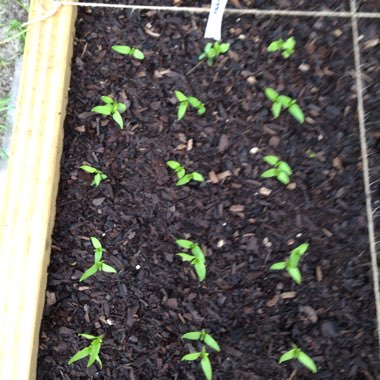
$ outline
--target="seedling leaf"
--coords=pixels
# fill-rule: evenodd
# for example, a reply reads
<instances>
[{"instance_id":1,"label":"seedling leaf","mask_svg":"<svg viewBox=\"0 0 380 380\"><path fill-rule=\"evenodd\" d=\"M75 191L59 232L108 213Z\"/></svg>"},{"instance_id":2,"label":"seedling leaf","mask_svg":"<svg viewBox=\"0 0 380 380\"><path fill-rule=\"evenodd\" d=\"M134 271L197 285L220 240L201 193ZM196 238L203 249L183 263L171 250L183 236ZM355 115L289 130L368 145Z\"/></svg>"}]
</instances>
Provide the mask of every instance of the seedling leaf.
<instances>
[{"instance_id":1,"label":"seedling leaf","mask_svg":"<svg viewBox=\"0 0 380 380\"><path fill-rule=\"evenodd\" d=\"M87 366L88 367L90 367L95 361L100 351L101 343L99 340L96 339L92 342L91 347L89 359Z\"/></svg>"},{"instance_id":2,"label":"seedling leaf","mask_svg":"<svg viewBox=\"0 0 380 380\"><path fill-rule=\"evenodd\" d=\"M112 50L121 54L128 55L131 53L131 47L124 45L114 45L113 47L112 45Z\"/></svg>"},{"instance_id":3,"label":"seedling leaf","mask_svg":"<svg viewBox=\"0 0 380 380\"><path fill-rule=\"evenodd\" d=\"M304 123L304 116L303 112L299 106L298 104L293 104L288 108L288 112L300 123Z\"/></svg>"},{"instance_id":4,"label":"seedling leaf","mask_svg":"<svg viewBox=\"0 0 380 380\"><path fill-rule=\"evenodd\" d=\"M102 246L99 240L95 237L90 237L91 242L93 246L96 250L98 249L103 250Z\"/></svg>"},{"instance_id":5,"label":"seedling leaf","mask_svg":"<svg viewBox=\"0 0 380 380\"><path fill-rule=\"evenodd\" d=\"M205 261L205 256L202 250L198 244L194 245L193 244L192 250L191 250L193 254L197 259L201 261Z\"/></svg>"},{"instance_id":6,"label":"seedling leaf","mask_svg":"<svg viewBox=\"0 0 380 380\"><path fill-rule=\"evenodd\" d=\"M282 104L279 102L277 101L273 103L271 108L272 112L274 118L278 118L279 114L280 115L282 107Z\"/></svg>"},{"instance_id":7,"label":"seedling leaf","mask_svg":"<svg viewBox=\"0 0 380 380\"><path fill-rule=\"evenodd\" d=\"M107 96L101 96L101 99L104 103L109 104L113 104L113 102L114 102L112 98Z\"/></svg>"},{"instance_id":8,"label":"seedling leaf","mask_svg":"<svg viewBox=\"0 0 380 380\"><path fill-rule=\"evenodd\" d=\"M286 262L280 262L273 264L270 268L270 270L282 270L286 268Z\"/></svg>"},{"instance_id":9,"label":"seedling leaf","mask_svg":"<svg viewBox=\"0 0 380 380\"><path fill-rule=\"evenodd\" d=\"M275 102L279 95L276 91L271 88L265 88L265 90L264 91L266 96L270 101Z\"/></svg>"},{"instance_id":10,"label":"seedling leaf","mask_svg":"<svg viewBox=\"0 0 380 380\"><path fill-rule=\"evenodd\" d=\"M203 182L204 180L204 179L203 175L197 172L193 172L192 174L192 178L194 181Z\"/></svg>"},{"instance_id":11,"label":"seedling leaf","mask_svg":"<svg viewBox=\"0 0 380 380\"><path fill-rule=\"evenodd\" d=\"M268 156L264 156L263 159L265 162L273 166L274 166L279 162L279 158L275 156L271 155L266 155Z\"/></svg>"},{"instance_id":12,"label":"seedling leaf","mask_svg":"<svg viewBox=\"0 0 380 380\"><path fill-rule=\"evenodd\" d=\"M297 252L297 254L302 255L307 251L309 247L309 243L304 243L295 248L292 252Z\"/></svg>"},{"instance_id":13,"label":"seedling leaf","mask_svg":"<svg viewBox=\"0 0 380 380\"><path fill-rule=\"evenodd\" d=\"M96 106L91 109L91 112L97 113L108 116L111 115L112 111L113 110L112 105L108 104L104 106Z\"/></svg>"},{"instance_id":14,"label":"seedling leaf","mask_svg":"<svg viewBox=\"0 0 380 380\"><path fill-rule=\"evenodd\" d=\"M183 261L188 262L192 262L194 260L194 256L192 256L192 255L181 252L179 253L176 254L176 255L182 258Z\"/></svg>"},{"instance_id":15,"label":"seedling leaf","mask_svg":"<svg viewBox=\"0 0 380 380\"><path fill-rule=\"evenodd\" d=\"M279 171L277 177L278 181L279 181L285 185L289 184L290 181L289 176L286 172L282 171Z\"/></svg>"},{"instance_id":16,"label":"seedling leaf","mask_svg":"<svg viewBox=\"0 0 380 380\"><path fill-rule=\"evenodd\" d=\"M284 172L289 175L293 174L292 173L292 169L291 168L286 162L282 161L278 164L278 169Z\"/></svg>"},{"instance_id":17,"label":"seedling leaf","mask_svg":"<svg viewBox=\"0 0 380 380\"><path fill-rule=\"evenodd\" d=\"M297 284L301 284L302 280L302 276L300 270L296 267L291 267L287 269L290 276Z\"/></svg>"},{"instance_id":18,"label":"seedling leaf","mask_svg":"<svg viewBox=\"0 0 380 380\"><path fill-rule=\"evenodd\" d=\"M92 340L98 338L98 337L93 335L82 333L81 334L77 334L80 336L86 338L84 339Z\"/></svg>"},{"instance_id":19,"label":"seedling leaf","mask_svg":"<svg viewBox=\"0 0 380 380\"><path fill-rule=\"evenodd\" d=\"M82 165L84 166L80 166L80 170L81 169L87 172L92 174L94 173L98 173L98 169L91 167L92 166Z\"/></svg>"},{"instance_id":20,"label":"seedling leaf","mask_svg":"<svg viewBox=\"0 0 380 380\"><path fill-rule=\"evenodd\" d=\"M201 356L201 352L194 352L196 353L191 353L183 356L181 360L182 361L192 361L196 360Z\"/></svg>"},{"instance_id":21,"label":"seedling leaf","mask_svg":"<svg viewBox=\"0 0 380 380\"><path fill-rule=\"evenodd\" d=\"M206 333L204 340L204 343L213 349L218 352L220 352L220 347L214 338L210 335Z\"/></svg>"},{"instance_id":22,"label":"seedling leaf","mask_svg":"<svg viewBox=\"0 0 380 380\"><path fill-rule=\"evenodd\" d=\"M108 273L117 273L116 269L109 265L104 263L102 263L101 270Z\"/></svg>"},{"instance_id":23,"label":"seedling leaf","mask_svg":"<svg viewBox=\"0 0 380 380\"><path fill-rule=\"evenodd\" d=\"M197 259L195 259L194 262L194 268L200 282L201 280L201 282L205 279L206 275L206 269L205 262Z\"/></svg>"},{"instance_id":24,"label":"seedling leaf","mask_svg":"<svg viewBox=\"0 0 380 380\"><path fill-rule=\"evenodd\" d=\"M199 340L202 334L201 332L189 332L182 335L182 339L197 340Z\"/></svg>"},{"instance_id":25,"label":"seedling leaf","mask_svg":"<svg viewBox=\"0 0 380 380\"><path fill-rule=\"evenodd\" d=\"M208 357L209 356L204 355L201 360L200 364L204 374L207 380L212 380L212 368L210 360Z\"/></svg>"},{"instance_id":26,"label":"seedling leaf","mask_svg":"<svg viewBox=\"0 0 380 380\"><path fill-rule=\"evenodd\" d=\"M143 52L138 49L135 48L133 52L133 57L140 60L144 59L145 56L144 56Z\"/></svg>"},{"instance_id":27,"label":"seedling leaf","mask_svg":"<svg viewBox=\"0 0 380 380\"><path fill-rule=\"evenodd\" d=\"M90 355L91 349L90 347L87 347L77 352L73 357L72 356L68 362L68 366L69 365L81 359Z\"/></svg>"},{"instance_id":28,"label":"seedling leaf","mask_svg":"<svg viewBox=\"0 0 380 380\"><path fill-rule=\"evenodd\" d=\"M263 172L260 176L262 178L267 178L276 177L278 175L278 171L279 170L271 168L273 169L269 169Z\"/></svg>"},{"instance_id":29,"label":"seedling leaf","mask_svg":"<svg viewBox=\"0 0 380 380\"><path fill-rule=\"evenodd\" d=\"M185 94L184 94L180 91L176 90L175 93L176 96L179 102L182 102L187 101L187 98Z\"/></svg>"},{"instance_id":30,"label":"seedling leaf","mask_svg":"<svg viewBox=\"0 0 380 380\"><path fill-rule=\"evenodd\" d=\"M170 160L166 162L167 166L174 170L175 170L180 167L181 167L181 164L179 162L171 160Z\"/></svg>"},{"instance_id":31,"label":"seedling leaf","mask_svg":"<svg viewBox=\"0 0 380 380\"><path fill-rule=\"evenodd\" d=\"M317 368L314 362L308 355L301 351L300 351L298 355L297 360L302 364L309 370L313 373L315 373L317 372Z\"/></svg>"},{"instance_id":32,"label":"seedling leaf","mask_svg":"<svg viewBox=\"0 0 380 380\"><path fill-rule=\"evenodd\" d=\"M181 186L186 184L190 182L192 178L192 175L191 174L187 174L185 175L179 179L176 183L177 186Z\"/></svg>"},{"instance_id":33,"label":"seedling leaf","mask_svg":"<svg viewBox=\"0 0 380 380\"><path fill-rule=\"evenodd\" d=\"M118 124L121 129L123 129L123 120L119 112L117 111L112 114L112 117L117 124Z\"/></svg>"},{"instance_id":34,"label":"seedling leaf","mask_svg":"<svg viewBox=\"0 0 380 380\"><path fill-rule=\"evenodd\" d=\"M183 239L178 239L177 241L176 239L176 244L183 248L187 249L191 249L193 247L194 243L191 241Z\"/></svg>"},{"instance_id":35,"label":"seedling leaf","mask_svg":"<svg viewBox=\"0 0 380 380\"><path fill-rule=\"evenodd\" d=\"M194 97L190 96L187 99L190 105L193 107L198 109L202 105L201 101Z\"/></svg>"},{"instance_id":36,"label":"seedling leaf","mask_svg":"<svg viewBox=\"0 0 380 380\"><path fill-rule=\"evenodd\" d=\"M284 362L295 358L295 353L296 355L297 349L295 348L292 349L282 355L279 360L279 364L283 363Z\"/></svg>"},{"instance_id":37,"label":"seedling leaf","mask_svg":"<svg viewBox=\"0 0 380 380\"><path fill-rule=\"evenodd\" d=\"M96 273L98 270L96 265L94 265L92 266L84 272L79 281L81 282L85 280Z\"/></svg>"},{"instance_id":38,"label":"seedling leaf","mask_svg":"<svg viewBox=\"0 0 380 380\"><path fill-rule=\"evenodd\" d=\"M267 52L274 52L280 49L283 45L283 41L284 40L280 39L276 41L271 42L267 49Z\"/></svg>"},{"instance_id":39,"label":"seedling leaf","mask_svg":"<svg viewBox=\"0 0 380 380\"><path fill-rule=\"evenodd\" d=\"M187 101L183 102L181 102L179 106L178 111L177 117L178 121L182 120L186 113L186 112L188 105Z\"/></svg>"}]
</instances>

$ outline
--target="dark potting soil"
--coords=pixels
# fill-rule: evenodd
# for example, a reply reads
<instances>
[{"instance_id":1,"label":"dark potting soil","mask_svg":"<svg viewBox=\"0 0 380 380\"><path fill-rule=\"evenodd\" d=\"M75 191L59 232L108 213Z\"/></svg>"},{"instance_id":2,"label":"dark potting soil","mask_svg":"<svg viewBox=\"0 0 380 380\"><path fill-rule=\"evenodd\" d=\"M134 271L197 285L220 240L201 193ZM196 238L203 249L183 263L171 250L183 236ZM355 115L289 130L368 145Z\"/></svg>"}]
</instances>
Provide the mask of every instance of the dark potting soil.
<instances>
[{"instance_id":1,"label":"dark potting soil","mask_svg":"<svg viewBox=\"0 0 380 380\"><path fill-rule=\"evenodd\" d=\"M70 96L65 128L65 140L46 302L40 337L38 379L125 379L138 380L203 378L199 365L180 362L181 357L198 346L179 339L187 331L206 329L220 343L221 353L210 353L216 379L230 380L323 379L375 379L380 376L375 328L375 308L367 232L358 129L351 28L348 20L251 17L224 17L223 39L232 42L231 50L211 67L201 63L190 75L205 44L202 37L207 17L203 16L149 12L127 12L81 9L78 16ZM306 115L306 124L300 125L286 113L274 121L263 91L268 86L296 98ZM198 283L191 268L174 255L179 251L174 240L186 237L201 244L207 257L207 279ZM304 282L297 287L285 273L269 271L270 265L287 257L290 250L306 241L311 247L300 263ZM87 359L68 366L68 358L88 344L77 333L106 334L100 355L105 366L86 368ZM131 106L123 115L126 126L121 131L113 121L88 112L100 102L100 95L110 95ZM263 180L258 176L268 167L261 158L269 153L278 155L293 167L292 184L287 188L273 179ZM83 271L94 263L90 237L95 235L105 247L104 261L117 268L118 274L98 274L79 284ZM170 158L181 162L189 170L203 173L208 182L176 188L174 175L164 164ZM319 369L315 376L294 362L278 365L278 359L293 343L297 344L314 359ZM183 122L176 121L177 106L174 89L198 97L208 109L202 118L190 109ZM286 61L280 54L268 54L265 49L272 40L291 35L297 39L296 53ZM140 62L110 51L113 44L126 44L142 48L147 58ZM91 176L78 169L86 162L108 174L108 179L96 188L90 186Z\"/></svg>"},{"instance_id":2,"label":"dark potting soil","mask_svg":"<svg viewBox=\"0 0 380 380\"><path fill-rule=\"evenodd\" d=\"M334 11L350 11L350 0L228 0L227 5L228 8L247 9L279 9L313 11L323 11L327 10ZM120 4L164 6L176 6L180 7L184 6L189 7L197 7L201 6L208 7L211 5L211 0L158 0L154 1L150 0L95 0L92 2L99 3Z\"/></svg>"}]
</instances>

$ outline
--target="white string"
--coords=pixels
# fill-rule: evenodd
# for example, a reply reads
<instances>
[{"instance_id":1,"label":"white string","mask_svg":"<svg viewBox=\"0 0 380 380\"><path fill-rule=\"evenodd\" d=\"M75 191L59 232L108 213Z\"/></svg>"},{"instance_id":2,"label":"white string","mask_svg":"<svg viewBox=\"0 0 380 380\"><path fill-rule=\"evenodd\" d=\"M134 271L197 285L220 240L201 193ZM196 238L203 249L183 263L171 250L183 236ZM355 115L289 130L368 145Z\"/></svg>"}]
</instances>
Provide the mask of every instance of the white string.
<instances>
[{"instance_id":1,"label":"white string","mask_svg":"<svg viewBox=\"0 0 380 380\"><path fill-rule=\"evenodd\" d=\"M375 300L378 340L379 356L380 358L380 298L379 275L376 247L374 228L374 224L372 204L372 198L370 188L368 153L368 149L366 137L365 116L363 93L363 88L359 42L359 36L357 16L355 12L356 8L356 0L350 0L350 4L352 16L351 18L353 37L354 54L357 94L357 101L359 125L360 142L361 150L361 156L363 168L363 176L366 204L367 222L368 226L369 244Z\"/></svg>"}]
</instances>

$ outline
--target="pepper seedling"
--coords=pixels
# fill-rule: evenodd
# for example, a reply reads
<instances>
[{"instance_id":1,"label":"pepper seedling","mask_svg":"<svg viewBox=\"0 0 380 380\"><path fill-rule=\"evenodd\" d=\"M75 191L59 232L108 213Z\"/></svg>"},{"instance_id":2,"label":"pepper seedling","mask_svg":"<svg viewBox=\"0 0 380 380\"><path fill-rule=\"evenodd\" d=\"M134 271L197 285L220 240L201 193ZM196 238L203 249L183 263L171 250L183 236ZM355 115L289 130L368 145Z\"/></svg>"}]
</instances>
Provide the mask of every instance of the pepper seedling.
<instances>
[{"instance_id":1,"label":"pepper seedling","mask_svg":"<svg viewBox=\"0 0 380 380\"><path fill-rule=\"evenodd\" d=\"M271 108L274 118L278 118L282 111L283 110L287 110L298 122L303 123L304 121L304 115L302 110L297 103L297 101L289 97L284 95L280 95L278 92L271 88L265 88L265 94L268 99L273 103Z\"/></svg>"},{"instance_id":2,"label":"pepper seedling","mask_svg":"<svg viewBox=\"0 0 380 380\"><path fill-rule=\"evenodd\" d=\"M179 162L171 160L170 160L166 162L167 166L174 170L177 176L178 180L176 183L177 186L181 186L186 184L190 182L192 180L199 182L203 182L205 180L204 179L203 175L198 172L194 172L186 174L186 170L185 169Z\"/></svg>"},{"instance_id":3,"label":"pepper seedling","mask_svg":"<svg viewBox=\"0 0 380 380\"><path fill-rule=\"evenodd\" d=\"M309 247L309 243L303 243L291 251L289 258L284 261L273 264L270 268L270 270L287 270L288 274L297 284L301 284L302 280L302 276L300 271L298 267L301 257L305 254Z\"/></svg>"},{"instance_id":4,"label":"pepper seedling","mask_svg":"<svg viewBox=\"0 0 380 380\"><path fill-rule=\"evenodd\" d=\"M290 180L290 177L293 173L291 168L286 162L282 161L276 156L270 155L263 157L263 160L270 165L274 167L263 172L260 176L262 178L267 178L276 177L278 181L285 185L289 184Z\"/></svg>"},{"instance_id":5,"label":"pepper seedling","mask_svg":"<svg viewBox=\"0 0 380 380\"><path fill-rule=\"evenodd\" d=\"M118 124L121 129L125 126L123 124L123 120L120 114L126 111L127 107L124 103L119 103L108 96L101 96L101 100L106 104L93 107L90 112L92 112L100 114L107 116L112 116L113 120Z\"/></svg>"},{"instance_id":6,"label":"pepper seedling","mask_svg":"<svg viewBox=\"0 0 380 380\"><path fill-rule=\"evenodd\" d=\"M116 52L124 55L128 55L140 60L144 59L145 56L144 55L142 51L134 47L132 47L125 45L114 45L113 47L112 45L112 50Z\"/></svg>"},{"instance_id":7,"label":"pepper seedling","mask_svg":"<svg viewBox=\"0 0 380 380\"><path fill-rule=\"evenodd\" d=\"M217 42L211 43L212 42L207 43L205 47L203 53L197 58L200 60L207 58L207 63L210 67L214 62L214 60L218 58L221 54L227 53L230 47L230 43L220 43L216 41Z\"/></svg>"},{"instance_id":8,"label":"pepper seedling","mask_svg":"<svg viewBox=\"0 0 380 380\"><path fill-rule=\"evenodd\" d=\"M101 182L102 181L108 178L106 174L105 174L101 171L93 167L86 165L80 166L80 168L86 172L91 174L95 174L95 175L91 184L92 187L93 185L97 187Z\"/></svg>"},{"instance_id":9,"label":"pepper seedling","mask_svg":"<svg viewBox=\"0 0 380 380\"><path fill-rule=\"evenodd\" d=\"M317 367L312 358L310 357L294 344L292 344L292 349L283 354L280 358L279 361L280 364L286 361L294 359L298 361L310 371L313 373L317 373Z\"/></svg>"},{"instance_id":10,"label":"pepper seedling","mask_svg":"<svg viewBox=\"0 0 380 380\"><path fill-rule=\"evenodd\" d=\"M109 273L116 273L116 271L113 267L109 265L104 263L102 259L103 252L105 251L100 242L97 238L93 237L91 237L91 242L94 248L94 265L93 265L88 269L84 272L79 281L81 282L85 280L89 277L95 274L96 272L101 271Z\"/></svg>"},{"instance_id":11,"label":"pepper seedling","mask_svg":"<svg viewBox=\"0 0 380 380\"><path fill-rule=\"evenodd\" d=\"M208 352L206 352L205 346L203 346L201 351L199 352L195 352L185 355L181 358L181 361L195 361L199 359L200 359L200 363L201 367L206 379L208 380L212 380L212 367Z\"/></svg>"},{"instance_id":12,"label":"pepper seedling","mask_svg":"<svg viewBox=\"0 0 380 380\"><path fill-rule=\"evenodd\" d=\"M99 354L103 340L103 335L98 336L94 336L89 334L78 334L88 340L92 340L89 346L83 349L78 352L70 359L68 363L69 365L85 357L89 356L89 361L88 359L87 367L89 367L96 361L102 369L102 363Z\"/></svg>"},{"instance_id":13,"label":"pepper seedling","mask_svg":"<svg viewBox=\"0 0 380 380\"><path fill-rule=\"evenodd\" d=\"M195 340L200 341L204 343L211 348L218 352L220 352L220 346L212 336L203 330L201 331L197 331L185 333L186 334L182 335L182 339Z\"/></svg>"},{"instance_id":14,"label":"pepper seedling","mask_svg":"<svg viewBox=\"0 0 380 380\"><path fill-rule=\"evenodd\" d=\"M176 90L175 94L179 103L178 111L177 115L178 121L182 120L186 113L187 109L189 105L197 110L197 114L201 116L202 115L206 112L206 110L205 106L201 101L196 98L192 96L187 96L180 91Z\"/></svg>"},{"instance_id":15,"label":"pepper seedling","mask_svg":"<svg viewBox=\"0 0 380 380\"><path fill-rule=\"evenodd\" d=\"M185 249L190 251L192 254L182 252L175 254L180 257L181 257L184 262L190 262L191 266L192 264L198 277L199 281L203 281L206 276L206 261L205 256L202 250L198 244L191 241L183 239L178 239L180 240L176 240L176 244Z\"/></svg>"},{"instance_id":16,"label":"pepper seedling","mask_svg":"<svg viewBox=\"0 0 380 380\"><path fill-rule=\"evenodd\" d=\"M285 41L281 39L281 38L270 43L270 44L267 49L267 52L275 52L279 50L282 50L282 56L287 59L288 58L294 53L295 49L296 41L294 37L290 37Z\"/></svg>"}]
</instances>

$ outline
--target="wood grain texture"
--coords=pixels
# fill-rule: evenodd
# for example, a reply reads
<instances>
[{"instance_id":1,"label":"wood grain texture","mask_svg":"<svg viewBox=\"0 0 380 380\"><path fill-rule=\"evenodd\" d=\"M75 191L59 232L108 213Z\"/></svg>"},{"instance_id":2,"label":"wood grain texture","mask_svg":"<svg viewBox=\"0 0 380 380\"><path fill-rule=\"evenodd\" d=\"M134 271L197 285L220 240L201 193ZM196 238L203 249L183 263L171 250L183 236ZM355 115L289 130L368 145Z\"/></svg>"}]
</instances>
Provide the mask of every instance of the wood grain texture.
<instances>
[{"instance_id":1,"label":"wood grain texture","mask_svg":"<svg viewBox=\"0 0 380 380\"><path fill-rule=\"evenodd\" d=\"M60 162L63 140L63 125L68 93L76 11L75 7L67 6L61 8L55 15L44 21L29 25L23 61L23 65L8 167L3 205L0 214L0 379L35 379L39 332L45 296L46 279L51 247L51 236L55 213L55 204L58 187ZM45 14L52 6L51 0L32 0L29 19L32 20Z\"/></svg>"}]
</instances>

